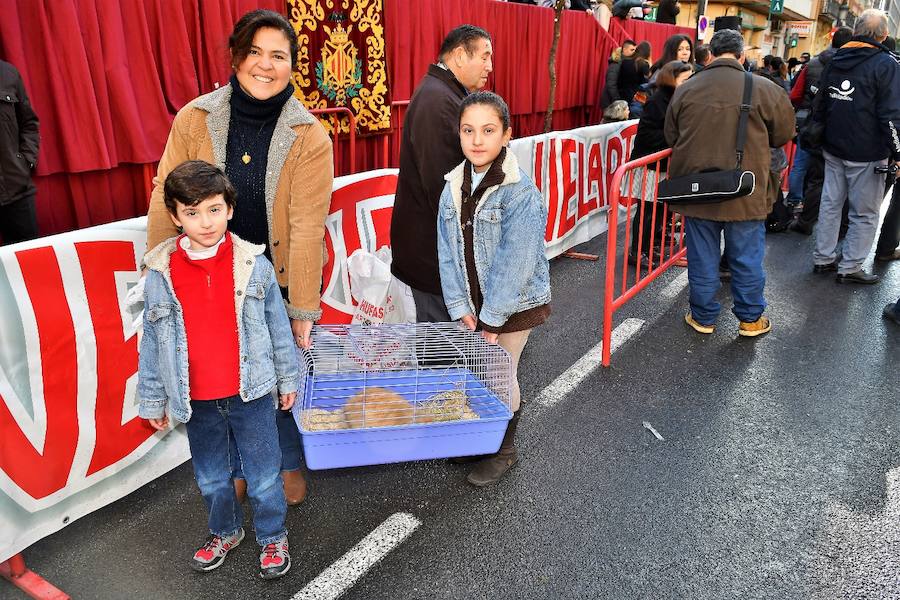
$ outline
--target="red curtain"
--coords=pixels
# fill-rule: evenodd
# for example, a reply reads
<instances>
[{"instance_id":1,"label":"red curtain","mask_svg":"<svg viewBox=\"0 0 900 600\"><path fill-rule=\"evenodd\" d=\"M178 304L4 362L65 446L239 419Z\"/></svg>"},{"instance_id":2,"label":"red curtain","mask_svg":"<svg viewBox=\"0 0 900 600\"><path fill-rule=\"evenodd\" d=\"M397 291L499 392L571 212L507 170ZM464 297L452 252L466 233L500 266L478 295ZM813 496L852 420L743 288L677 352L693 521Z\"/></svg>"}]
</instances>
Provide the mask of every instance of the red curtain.
<instances>
[{"instance_id":1,"label":"red curtain","mask_svg":"<svg viewBox=\"0 0 900 600\"><path fill-rule=\"evenodd\" d=\"M285 12L284 0L0 0L0 58L14 64L20 71L40 121L42 141L37 170L38 212L41 233L49 234L144 214L147 200L146 164L153 164L162 152L175 112L193 98L228 80L227 38L236 20L246 11L260 7ZM495 57L489 88L501 94L510 105L516 137L542 132L549 91L548 59L553 29L553 10L490 0L385 0L385 32L390 86L394 99L408 99L435 56L443 36L457 24L470 23L484 27L493 34ZM567 129L599 121L597 106L609 54L616 43L591 16L577 11L564 11L557 65L558 80L553 129ZM347 144L342 144L342 172L382 167L383 136L358 139L355 164L350 165Z\"/></svg>"}]
</instances>

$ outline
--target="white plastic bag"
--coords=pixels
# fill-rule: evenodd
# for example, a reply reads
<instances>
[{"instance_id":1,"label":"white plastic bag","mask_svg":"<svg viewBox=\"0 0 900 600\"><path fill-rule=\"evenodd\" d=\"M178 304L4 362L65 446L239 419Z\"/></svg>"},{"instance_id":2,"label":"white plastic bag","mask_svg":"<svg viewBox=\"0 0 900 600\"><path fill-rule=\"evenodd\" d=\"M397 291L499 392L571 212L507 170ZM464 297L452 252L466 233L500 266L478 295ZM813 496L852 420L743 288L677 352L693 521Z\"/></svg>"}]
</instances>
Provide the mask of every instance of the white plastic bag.
<instances>
[{"instance_id":1,"label":"white plastic bag","mask_svg":"<svg viewBox=\"0 0 900 600\"><path fill-rule=\"evenodd\" d=\"M351 294L357 304L352 320L352 324L409 323L415 322L415 306L410 288L391 274L390 267L392 256L391 249L385 245L374 254L361 249L354 252L347 261L350 280Z\"/></svg>"}]
</instances>

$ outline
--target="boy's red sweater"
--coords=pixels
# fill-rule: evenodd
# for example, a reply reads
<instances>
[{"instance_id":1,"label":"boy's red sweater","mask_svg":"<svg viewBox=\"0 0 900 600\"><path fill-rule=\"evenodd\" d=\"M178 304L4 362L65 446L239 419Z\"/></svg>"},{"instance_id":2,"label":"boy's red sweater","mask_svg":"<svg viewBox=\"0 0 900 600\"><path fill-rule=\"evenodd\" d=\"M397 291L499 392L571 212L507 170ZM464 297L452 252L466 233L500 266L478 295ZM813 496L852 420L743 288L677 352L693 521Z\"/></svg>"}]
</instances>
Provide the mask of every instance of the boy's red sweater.
<instances>
[{"instance_id":1,"label":"boy's red sweater","mask_svg":"<svg viewBox=\"0 0 900 600\"><path fill-rule=\"evenodd\" d=\"M175 294L182 306L187 339L188 362L190 393L192 400L213 400L238 395L240 386L239 346L235 302L233 259L233 247L230 234L226 234L226 238L219 247L216 256L207 259L192 260L178 242L170 258L170 271Z\"/></svg>"}]
</instances>

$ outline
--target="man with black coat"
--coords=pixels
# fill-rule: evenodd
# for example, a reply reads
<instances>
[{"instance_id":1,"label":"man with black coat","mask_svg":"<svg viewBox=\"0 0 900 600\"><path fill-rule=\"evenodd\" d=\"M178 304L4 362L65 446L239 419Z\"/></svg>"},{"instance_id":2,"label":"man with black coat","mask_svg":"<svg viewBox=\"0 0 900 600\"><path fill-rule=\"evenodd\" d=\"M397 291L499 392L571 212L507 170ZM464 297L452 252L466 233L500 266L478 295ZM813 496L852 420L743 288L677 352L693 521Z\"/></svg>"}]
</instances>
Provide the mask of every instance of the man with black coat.
<instances>
[{"instance_id":1,"label":"man with black coat","mask_svg":"<svg viewBox=\"0 0 900 600\"><path fill-rule=\"evenodd\" d=\"M391 224L391 241L393 253L392 273L399 279L411 287L419 322L437 322L450 321L442 295L437 256L437 213L440 196L445 183L444 176L464 160L459 137L459 106L467 94L485 86L489 74L492 70L492 48L490 34L483 29L470 25L461 25L450 32L442 43L437 64L431 65L413 95L404 119L400 152L400 168Z\"/></svg>"},{"instance_id":2,"label":"man with black coat","mask_svg":"<svg viewBox=\"0 0 900 600\"><path fill-rule=\"evenodd\" d=\"M823 150L825 161L825 178L820 207L818 229L814 254L815 273L837 272L837 282L842 283L874 284L879 280L878 276L864 271L862 265L871 249L876 234L880 208L884 195L885 176L883 171L889 159L900 160L900 62L881 42L887 37L888 20L882 11L870 9L863 12L856 24L853 38L838 51L820 79L825 95L814 106L812 120L825 124ZM849 226L844 241L840 261L837 260L838 235L845 198L849 200Z\"/></svg>"},{"instance_id":3,"label":"man with black coat","mask_svg":"<svg viewBox=\"0 0 900 600\"><path fill-rule=\"evenodd\" d=\"M0 60L0 236L4 245L36 238L38 234L35 206L36 189L31 177L37 158L39 146L39 121L32 108L19 72L13 65Z\"/></svg>"},{"instance_id":4,"label":"man with black coat","mask_svg":"<svg viewBox=\"0 0 900 600\"><path fill-rule=\"evenodd\" d=\"M804 148L798 139L792 167L789 178L788 204L797 204L802 202L803 208L797 219L792 225L792 229L807 235L811 234L818 216L820 199L824 177L824 159L820 148ZM796 115L798 131L803 127L810 114L813 100L818 89L819 80L824 70L839 49L853 38L853 30L848 27L839 27L833 35L831 46L808 61L796 78L791 94L791 101L797 109ZM846 217L844 217L844 231L846 228Z\"/></svg>"}]
</instances>

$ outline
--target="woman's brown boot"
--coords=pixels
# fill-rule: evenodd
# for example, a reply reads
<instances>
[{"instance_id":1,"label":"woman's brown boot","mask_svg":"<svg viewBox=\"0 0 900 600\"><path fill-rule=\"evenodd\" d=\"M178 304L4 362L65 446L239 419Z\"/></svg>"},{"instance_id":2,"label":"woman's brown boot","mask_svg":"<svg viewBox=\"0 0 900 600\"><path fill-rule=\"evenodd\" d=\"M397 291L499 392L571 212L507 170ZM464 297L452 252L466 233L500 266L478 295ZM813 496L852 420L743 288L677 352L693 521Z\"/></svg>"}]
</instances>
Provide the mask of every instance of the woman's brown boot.
<instances>
[{"instance_id":1,"label":"woman's brown boot","mask_svg":"<svg viewBox=\"0 0 900 600\"><path fill-rule=\"evenodd\" d=\"M284 493L286 501L289 506L297 505L303 502L307 493L307 485L301 470L282 471L281 475L283 479Z\"/></svg>"},{"instance_id":2,"label":"woman's brown boot","mask_svg":"<svg viewBox=\"0 0 900 600\"><path fill-rule=\"evenodd\" d=\"M233 481L235 492L236 497L239 503L243 503L246 498L247 492L247 483L245 479L238 478L234 478Z\"/></svg>"},{"instance_id":3,"label":"woman's brown boot","mask_svg":"<svg viewBox=\"0 0 900 600\"><path fill-rule=\"evenodd\" d=\"M504 474L517 464L518 456L515 444L515 435L521 411L517 411L510 420L498 453L482 460L476 465L467 477L468 482L474 486L481 487L495 483L501 479Z\"/></svg>"}]
</instances>

